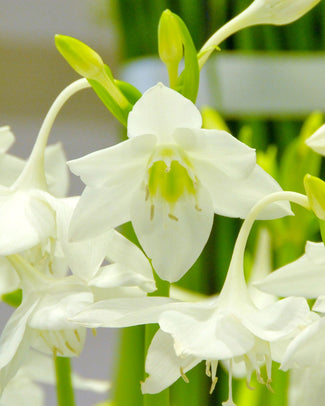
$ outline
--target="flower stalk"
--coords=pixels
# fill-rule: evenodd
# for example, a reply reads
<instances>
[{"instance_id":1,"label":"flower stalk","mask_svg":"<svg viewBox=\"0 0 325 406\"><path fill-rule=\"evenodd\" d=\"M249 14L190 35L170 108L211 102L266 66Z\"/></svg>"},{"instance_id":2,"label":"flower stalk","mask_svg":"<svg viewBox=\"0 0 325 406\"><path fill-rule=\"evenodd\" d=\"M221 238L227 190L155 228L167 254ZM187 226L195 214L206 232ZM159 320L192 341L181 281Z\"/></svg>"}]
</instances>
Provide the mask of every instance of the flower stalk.
<instances>
[{"instance_id":1,"label":"flower stalk","mask_svg":"<svg viewBox=\"0 0 325 406\"><path fill-rule=\"evenodd\" d=\"M55 366L56 377L57 403L58 406L74 406L75 404L74 395L71 376L71 369L70 358L62 357L57 356L55 353L53 354Z\"/></svg>"}]
</instances>

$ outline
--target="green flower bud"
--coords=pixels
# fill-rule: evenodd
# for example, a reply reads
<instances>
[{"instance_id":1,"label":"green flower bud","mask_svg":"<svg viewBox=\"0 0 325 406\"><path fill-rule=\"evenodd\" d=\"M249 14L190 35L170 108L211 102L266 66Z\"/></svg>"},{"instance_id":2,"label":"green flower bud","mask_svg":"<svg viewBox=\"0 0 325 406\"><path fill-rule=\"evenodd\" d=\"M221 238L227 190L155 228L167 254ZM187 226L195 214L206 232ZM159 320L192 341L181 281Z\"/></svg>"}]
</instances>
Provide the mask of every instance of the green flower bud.
<instances>
[{"instance_id":1,"label":"green flower bud","mask_svg":"<svg viewBox=\"0 0 325 406\"><path fill-rule=\"evenodd\" d=\"M61 35L56 35L55 40L56 46L58 50L75 71L85 78L90 79L97 79L104 74L105 70L104 69L105 66L103 61L99 55L93 50L88 46L82 42L72 37Z\"/></svg>"},{"instance_id":2,"label":"green flower bud","mask_svg":"<svg viewBox=\"0 0 325 406\"><path fill-rule=\"evenodd\" d=\"M304 178L304 184L311 208L314 212L317 217L321 220L325 220L325 182L318 178L307 174Z\"/></svg>"}]
</instances>

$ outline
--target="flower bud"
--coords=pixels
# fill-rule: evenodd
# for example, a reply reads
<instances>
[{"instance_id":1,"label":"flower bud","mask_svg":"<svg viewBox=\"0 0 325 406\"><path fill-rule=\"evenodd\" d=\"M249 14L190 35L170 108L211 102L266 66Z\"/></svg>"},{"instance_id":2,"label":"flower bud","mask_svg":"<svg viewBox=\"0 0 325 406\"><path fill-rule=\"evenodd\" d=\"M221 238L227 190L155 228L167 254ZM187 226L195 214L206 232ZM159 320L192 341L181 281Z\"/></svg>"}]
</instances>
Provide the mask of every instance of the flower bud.
<instances>
[{"instance_id":1,"label":"flower bud","mask_svg":"<svg viewBox=\"0 0 325 406\"><path fill-rule=\"evenodd\" d=\"M170 10L165 10L162 14L159 22L158 31L158 48L160 59L167 65L174 64L177 68L183 57L183 45L179 27L178 23L173 14Z\"/></svg>"},{"instance_id":2,"label":"flower bud","mask_svg":"<svg viewBox=\"0 0 325 406\"><path fill-rule=\"evenodd\" d=\"M304 184L311 208L317 217L321 220L325 220L325 182L318 178L307 174L304 178Z\"/></svg>"},{"instance_id":3,"label":"flower bud","mask_svg":"<svg viewBox=\"0 0 325 406\"><path fill-rule=\"evenodd\" d=\"M93 50L88 46L82 42L72 37L61 35L56 35L55 40L56 46L58 50L75 71L85 78L90 79L96 79L102 75L104 71L104 63L100 56Z\"/></svg>"}]
</instances>

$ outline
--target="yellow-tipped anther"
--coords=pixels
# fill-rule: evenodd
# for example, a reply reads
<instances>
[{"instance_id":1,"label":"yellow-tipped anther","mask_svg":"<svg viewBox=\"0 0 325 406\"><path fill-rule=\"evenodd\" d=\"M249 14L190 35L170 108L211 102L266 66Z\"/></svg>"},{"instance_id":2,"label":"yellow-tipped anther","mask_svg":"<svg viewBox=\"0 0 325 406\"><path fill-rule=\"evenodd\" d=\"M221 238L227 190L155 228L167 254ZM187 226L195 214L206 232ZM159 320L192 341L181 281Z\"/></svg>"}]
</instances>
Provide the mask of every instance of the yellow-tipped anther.
<instances>
[{"instance_id":1,"label":"yellow-tipped anther","mask_svg":"<svg viewBox=\"0 0 325 406\"><path fill-rule=\"evenodd\" d=\"M104 69L105 67L104 63L101 57L92 49L87 45L80 41L72 37L63 35L56 35L55 40L56 46L58 50L75 71L85 78L97 80L105 71Z\"/></svg>"},{"instance_id":2,"label":"yellow-tipped anther","mask_svg":"<svg viewBox=\"0 0 325 406\"><path fill-rule=\"evenodd\" d=\"M311 208L317 217L322 220L325 220L325 182L318 178L311 175L307 174L304 179L304 184Z\"/></svg>"}]
</instances>

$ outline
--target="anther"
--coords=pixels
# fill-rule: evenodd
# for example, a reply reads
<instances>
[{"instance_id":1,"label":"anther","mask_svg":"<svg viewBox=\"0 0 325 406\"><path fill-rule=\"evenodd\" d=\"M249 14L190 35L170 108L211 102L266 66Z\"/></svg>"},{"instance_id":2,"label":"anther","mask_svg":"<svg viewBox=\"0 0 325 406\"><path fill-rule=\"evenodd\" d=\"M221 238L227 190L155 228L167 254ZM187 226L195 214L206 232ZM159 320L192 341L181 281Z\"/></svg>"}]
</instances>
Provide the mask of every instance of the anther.
<instances>
[{"instance_id":1,"label":"anther","mask_svg":"<svg viewBox=\"0 0 325 406\"><path fill-rule=\"evenodd\" d=\"M180 368L180 372L181 376L185 383L189 383L189 379L188 378L184 372L183 368L181 366Z\"/></svg>"},{"instance_id":2,"label":"anther","mask_svg":"<svg viewBox=\"0 0 325 406\"><path fill-rule=\"evenodd\" d=\"M168 213L168 217L173 220L176 221L180 220L177 218L177 217L170 213Z\"/></svg>"},{"instance_id":3,"label":"anther","mask_svg":"<svg viewBox=\"0 0 325 406\"><path fill-rule=\"evenodd\" d=\"M200 212L203 210L196 204L195 207L196 210Z\"/></svg>"},{"instance_id":4,"label":"anther","mask_svg":"<svg viewBox=\"0 0 325 406\"><path fill-rule=\"evenodd\" d=\"M80 336L77 330L74 330L75 335L79 343L81 341Z\"/></svg>"},{"instance_id":5,"label":"anther","mask_svg":"<svg viewBox=\"0 0 325 406\"><path fill-rule=\"evenodd\" d=\"M218 380L218 377L214 377L214 380L213 378L212 383L210 389L209 394L212 394L214 390Z\"/></svg>"},{"instance_id":6,"label":"anther","mask_svg":"<svg viewBox=\"0 0 325 406\"><path fill-rule=\"evenodd\" d=\"M97 335L97 330L94 328L91 329L91 330L94 337L98 336Z\"/></svg>"},{"instance_id":7,"label":"anther","mask_svg":"<svg viewBox=\"0 0 325 406\"><path fill-rule=\"evenodd\" d=\"M150 187L146 186L146 191L145 189L146 194L145 197L145 201L147 201L149 197L149 188Z\"/></svg>"},{"instance_id":8,"label":"anther","mask_svg":"<svg viewBox=\"0 0 325 406\"><path fill-rule=\"evenodd\" d=\"M70 345L68 341L65 341L65 344L68 349L72 352L76 354L77 354L77 351Z\"/></svg>"}]
</instances>

